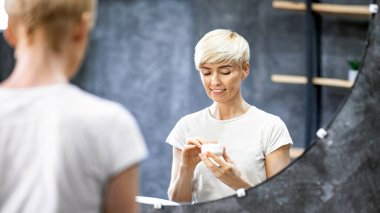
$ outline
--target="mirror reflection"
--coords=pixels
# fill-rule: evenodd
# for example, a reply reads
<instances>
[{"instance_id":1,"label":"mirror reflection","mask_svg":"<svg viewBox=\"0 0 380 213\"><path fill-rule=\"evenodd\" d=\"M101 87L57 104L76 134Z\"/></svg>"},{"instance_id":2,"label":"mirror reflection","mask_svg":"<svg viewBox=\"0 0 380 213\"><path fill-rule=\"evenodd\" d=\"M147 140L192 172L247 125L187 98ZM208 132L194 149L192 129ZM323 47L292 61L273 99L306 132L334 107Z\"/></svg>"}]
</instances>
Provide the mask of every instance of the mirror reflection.
<instances>
[{"instance_id":1,"label":"mirror reflection","mask_svg":"<svg viewBox=\"0 0 380 213\"><path fill-rule=\"evenodd\" d=\"M207 33L196 45L194 58L195 64L200 76L202 84L207 95L214 103L210 106L197 112L182 117L177 123L168 136L167 142L173 146L173 157L170 186L168 191L169 199L174 201L192 203L203 202L218 199L235 194L238 189L248 189L271 177L290 163L289 149L292 144L292 140L284 123L280 118L255 107L245 101L241 93L242 82L247 78L250 72L250 52L248 42L236 32L223 29L217 29Z\"/></svg>"},{"instance_id":2,"label":"mirror reflection","mask_svg":"<svg viewBox=\"0 0 380 213\"><path fill-rule=\"evenodd\" d=\"M79 71L71 82L84 90L106 99L118 102L128 109L136 119L149 150L148 158L140 164L140 191L137 195L186 203L202 202L233 194L237 188L248 188L266 180L286 166L293 159L301 154L305 145L305 85L278 84L271 81L272 74L282 74L305 75L305 26L302 22L304 15L274 10L270 1L221 1L203 0L185 1L181 0L159 1L120 1L98 0L96 24L89 35L87 52ZM347 59L360 58L362 46L368 25L366 21L340 22L333 18L326 18L324 24L332 30L323 37L323 76L346 79ZM323 98L320 124L328 123L348 89L326 87L322 89ZM5 81L15 65L13 49L5 42L1 31L0 48L0 81Z\"/></svg>"}]
</instances>

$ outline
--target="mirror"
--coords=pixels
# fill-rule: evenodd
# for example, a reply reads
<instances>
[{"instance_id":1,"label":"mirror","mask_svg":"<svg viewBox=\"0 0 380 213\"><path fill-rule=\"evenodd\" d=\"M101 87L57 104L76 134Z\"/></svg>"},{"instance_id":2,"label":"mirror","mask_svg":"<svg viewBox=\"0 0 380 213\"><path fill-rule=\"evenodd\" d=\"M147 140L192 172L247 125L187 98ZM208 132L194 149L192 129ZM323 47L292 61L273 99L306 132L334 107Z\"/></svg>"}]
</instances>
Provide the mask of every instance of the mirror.
<instances>
[{"instance_id":1,"label":"mirror","mask_svg":"<svg viewBox=\"0 0 380 213\"><path fill-rule=\"evenodd\" d=\"M289 14L282 11L274 11L270 1L221 1L217 4L207 0L184 1L180 0L151 2L147 1L110 1L100 0L96 26L92 34L86 58L80 71L73 82L88 91L123 104L134 114L144 135L151 155L141 166L141 195L161 199L167 199L167 189L170 180L172 147L165 143L165 139L178 120L184 115L200 110L211 104L204 91L193 61L194 47L197 41L207 32L216 28L229 28L235 30L247 39L251 48L251 73L242 86L243 94L249 103L278 116L286 123L295 147L304 147L304 86L277 84L270 81L271 74L276 73L304 75L304 55L304 25L300 23L302 14ZM326 43L335 43L334 47L324 44L324 68L329 76L345 77L346 57L360 57L362 48L367 28L367 23L358 21L354 24L347 22L339 23L333 18L327 20L327 26L336 25L324 38ZM347 89L323 89L323 109L322 122L327 122L334 112L348 90ZM9 63L2 63L7 58L1 57L1 80L5 79ZM0 50L2 55L13 55L2 39Z\"/></svg>"}]
</instances>

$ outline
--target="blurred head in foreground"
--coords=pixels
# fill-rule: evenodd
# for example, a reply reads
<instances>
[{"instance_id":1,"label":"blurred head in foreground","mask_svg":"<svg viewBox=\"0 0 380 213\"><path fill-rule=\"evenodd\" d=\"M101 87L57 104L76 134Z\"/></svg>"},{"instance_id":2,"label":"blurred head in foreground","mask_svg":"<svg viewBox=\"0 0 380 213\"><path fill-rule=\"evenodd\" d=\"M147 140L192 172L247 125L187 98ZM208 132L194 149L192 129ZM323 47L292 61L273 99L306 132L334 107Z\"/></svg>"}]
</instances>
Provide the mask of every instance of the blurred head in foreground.
<instances>
[{"instance_id":1,"label":"blurred head in foreground","mask_svg":"<svg viewBox=\"0 0 380 213\"><path fill-rule=\"evenodd\" d=\"M27 60L28 53L33 52L34 57L44 57L48 67L50 60L55 61L59 60L62 66L59 70L55 70L57 77L70 79L76 72L83 58L87 44L89 33L94 23L96 4L95 0L22 0L5 0L5 8L9 16L8 27L4 34L5 38L10 45L15 48L15 54L16 60ZM56 79L61 81L64 79ZM62 74L57 73L62 71ZM18 67L16 66L15 72Z\"/></svg>"},{"instance_id":2,"label":"blurred head in foreground","mask_svg":"<svg viewBox=\"0 0 380 213\"><path fill-rule=\"evenodd\" d=\"M138 124L130 112L119 104L88 93L68 82L75 75L84 56L90 31L94 23L96 0L6 0L5 4L9 17L8 29L4 33L6 40L15 50L16 63L11 75L5 81L0 83L0 160L1 164L0 193L0 212L102 212L138 212L135 197L138 192L138 165L148 154Z\"/></svg>"}]
</instances>

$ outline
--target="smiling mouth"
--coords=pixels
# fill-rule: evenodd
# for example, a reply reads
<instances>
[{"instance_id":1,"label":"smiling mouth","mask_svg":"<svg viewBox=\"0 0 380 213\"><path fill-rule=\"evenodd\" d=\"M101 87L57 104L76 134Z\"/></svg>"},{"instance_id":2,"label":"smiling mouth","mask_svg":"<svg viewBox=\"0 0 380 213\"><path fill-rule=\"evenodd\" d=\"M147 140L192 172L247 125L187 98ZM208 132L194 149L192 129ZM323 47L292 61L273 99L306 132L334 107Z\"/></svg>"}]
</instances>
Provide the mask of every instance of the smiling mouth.
<instances>
[{"instance_id":1,"label":"smiling mouth","mask_svg":"<svg viewBox=\"0 0 380 213\"><path fill-rule=\"evenodd\" d=\"M210 89L213 94L217 94L221 93L227 89Z\"/></svg>"}]
</instances>

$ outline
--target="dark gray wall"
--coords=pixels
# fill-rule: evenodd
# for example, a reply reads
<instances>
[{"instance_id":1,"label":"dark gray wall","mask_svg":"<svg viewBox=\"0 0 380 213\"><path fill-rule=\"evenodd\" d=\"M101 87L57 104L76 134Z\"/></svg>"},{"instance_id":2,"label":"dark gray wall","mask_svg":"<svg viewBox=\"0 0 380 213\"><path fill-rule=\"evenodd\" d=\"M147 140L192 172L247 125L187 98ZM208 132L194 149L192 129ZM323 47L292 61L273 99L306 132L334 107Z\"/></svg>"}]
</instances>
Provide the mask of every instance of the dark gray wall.
<instances>
[{"instance_id":1,"label":"dark gray wall","mask_svg":"<svg viewBox=\"0 0 380 213\"><path fill-rule=\"evenodd\" d=\"M216 28L229 28L244 36L251 46L251 74L244 84L243 93L248 102L279 116L285 121L296 146L303 146L304 130L304 104L305 86L298 85L275 84L270 81L271 73L304 75L305 71L304 49L305 45L305 26L303 14L272 9L272 1L248 0L134 0L100 0L96 27L92 35L87 55L80 72L73 82L88 91L123 104L135 115L145 136L150 152L149 158L141 165L141 195L166 198L166 190L170 178L171 156L171 147L164 142L168 133L181 116L203 108L211 103L205 94L193 64L193 50L196 43L206 32ZM346 78L348 68L346 58L360 58L364 49L367 26L367 20L345 19L333 17L324 17L322 27L323 75L329 77ZM347 89L331 88L323 88L323 124L327 123L348 91ZM0 78L7 76L12 65L10 49L1 41L0 46L1 59L0 66ZM368 4L368 1L353 0L349 1L328 1L332 3Z\"/></svg>"},{"instance_id":2,"label":"dark gray wall","mask_svg":"<svg viewBox=\"0 0 380 213\"><path fill-rule=\"evenodd\" d=\"M1 81L7 77L10 73L11 72L15 62L13 58L13 52L12 48L8 45L4 39L3 34L3 33L0 29L0 81Z\"/></svg>"}]
</instances>

